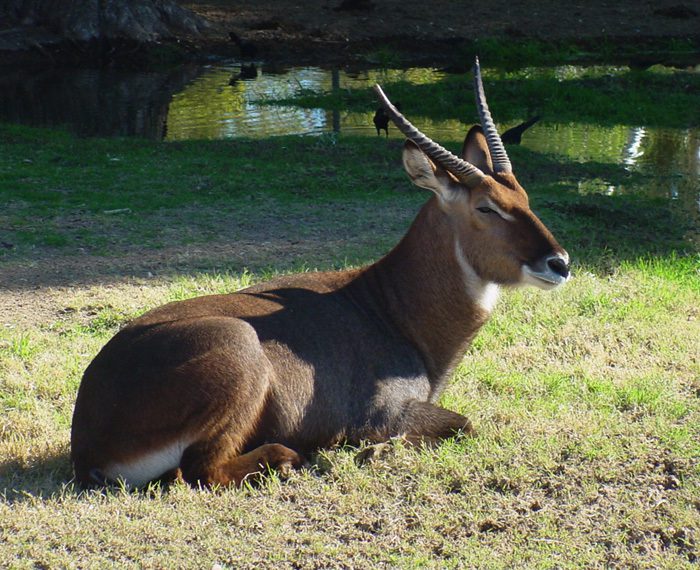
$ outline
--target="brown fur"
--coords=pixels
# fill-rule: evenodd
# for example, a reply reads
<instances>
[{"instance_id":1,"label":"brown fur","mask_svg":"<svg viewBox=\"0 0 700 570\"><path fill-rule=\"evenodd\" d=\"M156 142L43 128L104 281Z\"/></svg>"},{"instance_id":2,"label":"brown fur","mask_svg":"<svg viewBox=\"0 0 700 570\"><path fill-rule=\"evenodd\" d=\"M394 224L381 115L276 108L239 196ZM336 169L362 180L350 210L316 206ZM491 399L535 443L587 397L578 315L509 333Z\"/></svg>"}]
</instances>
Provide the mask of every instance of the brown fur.
<instances>
[{"instance_id":1,"label":"brown fur","mask_svg":"<svg viewBox=\"0 0 700 570\"><path fill-rule=\"evenodd\" d=\"M179 467L185 480L193 484L238 484L261 469L299 467L306 452L343 441L380 440L400 434L432 442L472 428L467 418L436 405L451 373L475 334L488 318L488 308L479 303L479 292L486 283L515 284L521 280L521 265L563 249L529 209L527 195L512 175L492 177L489 153L480 130L472 128L462 154L490 175L476 188L467 189L408 142L404 151L404 165L416 183L434 192L400 243L384 258L361 270L286 276L233 294L201 297L162 306L133 321L108 342L86 370L76 401L72 430L72 454L77 480L83 484L124 476L138 484ZM513 222L475 210L487 199L514 218ZM457 246L474 272L470 278L455 252Z\"/></svg>"}]
</instances>

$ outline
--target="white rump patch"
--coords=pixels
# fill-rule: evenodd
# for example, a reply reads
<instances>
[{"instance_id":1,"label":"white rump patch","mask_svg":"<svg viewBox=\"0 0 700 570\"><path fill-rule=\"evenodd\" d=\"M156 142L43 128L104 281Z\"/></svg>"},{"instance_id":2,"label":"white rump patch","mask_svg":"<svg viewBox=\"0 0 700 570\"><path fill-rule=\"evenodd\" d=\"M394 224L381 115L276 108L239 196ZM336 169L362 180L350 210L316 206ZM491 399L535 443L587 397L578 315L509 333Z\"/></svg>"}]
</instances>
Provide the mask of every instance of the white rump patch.
<instances>
[{"instance_id":1,"label":"white rump patch","mask_svg":"<svg viewBox=\"0 0 700 570\"><path fill-rule=\"evenodd\" d=\"M459 240L455 240L455 254L459 265L462 270L464 280L468 296L479 306L488 313L492 311L499 297L499 288L496 283L484 281L478 276L473 268L464 256Z\"/></svg>"},{"instance_id":2,"label":"white rump patch","mask_svg":"<svg viewBox=\"0 0 700 570\"><path fill-rule=\"evenodd\" d=\"M191 442L181 441L176 441L165 447L144 454L127 462L110 464L101 471L111 481L123 480L129 486L141 486L161 476L171 470L177 468L180 464L184 450L189 446Z\"/></svg>"}]
</instances>

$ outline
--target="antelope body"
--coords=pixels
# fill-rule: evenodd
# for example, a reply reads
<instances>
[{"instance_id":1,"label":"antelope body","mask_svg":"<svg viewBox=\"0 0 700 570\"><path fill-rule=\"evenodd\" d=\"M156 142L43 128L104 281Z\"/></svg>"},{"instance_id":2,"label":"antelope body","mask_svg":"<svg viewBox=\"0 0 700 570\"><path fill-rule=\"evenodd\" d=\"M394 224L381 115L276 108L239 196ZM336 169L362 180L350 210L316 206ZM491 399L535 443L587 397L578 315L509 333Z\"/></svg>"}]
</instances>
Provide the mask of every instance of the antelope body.
<instances>
[{"instance_id":1,"label":"antelope body","mask_svg":"<svg viewBox=\"0 0 700 570\"><path fill-rule=\"evenodd\" d=\"M228 295L207 296L164 305L137 318L111 339L86 369L78 394L72 424L72 455L77 481L86 485L121 479L134 486L177 472L190 484L237 484L262 469L300 467L307 452L343 441L382 440L402 434L412 441L434 442L472 428L467 418L436 405L450 374L494 306L500 285L532 284L549 290L568 279L568 256L529 208L526 194L516 180L486 105L477 61L475 75L478 108L483 128L473 126L466 138L460 159L418 132L376 87L388 115L408 138L402 155L405 168L414 183L433 192L401 242L383 258L364 269L287 276Z\"/></svg>"}]
</instances>

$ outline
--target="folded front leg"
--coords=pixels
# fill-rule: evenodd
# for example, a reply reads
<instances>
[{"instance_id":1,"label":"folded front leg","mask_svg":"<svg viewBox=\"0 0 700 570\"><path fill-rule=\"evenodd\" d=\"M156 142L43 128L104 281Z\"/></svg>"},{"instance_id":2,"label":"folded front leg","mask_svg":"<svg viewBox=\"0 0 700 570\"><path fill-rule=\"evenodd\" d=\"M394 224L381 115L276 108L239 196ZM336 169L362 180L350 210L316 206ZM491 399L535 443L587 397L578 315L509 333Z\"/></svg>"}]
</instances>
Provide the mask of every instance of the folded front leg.
<instances>
[{"instance_id":1,"label":"folded front leg","mask_svg":"<svg viewBox=\"0 0 700 570\"><path fill-rule=\"evenodd\" d=\"M457 413L424 401L412 400L406 404L397 427L397 433L404 436L405 440L410 443L429 445L436 445L442 440L459 434L474 435L475 431L469 419Z\"/></svg>"}]
</instances>

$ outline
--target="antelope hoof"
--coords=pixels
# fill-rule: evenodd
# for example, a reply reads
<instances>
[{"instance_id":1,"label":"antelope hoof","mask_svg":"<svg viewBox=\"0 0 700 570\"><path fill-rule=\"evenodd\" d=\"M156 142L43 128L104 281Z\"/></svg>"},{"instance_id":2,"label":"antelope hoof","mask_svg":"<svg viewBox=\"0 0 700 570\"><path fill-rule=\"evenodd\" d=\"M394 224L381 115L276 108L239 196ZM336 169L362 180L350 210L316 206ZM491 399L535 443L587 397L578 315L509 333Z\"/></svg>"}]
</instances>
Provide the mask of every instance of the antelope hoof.
<instances>
[{"instance_id":1,"label":"antelope hoof","mask_svg":"<svg viewBox=\"0 0 700 570\"><path fill-rule=\"evenodd\" d=\"M287 479L291 476L293 472L307 466L307 461L298 453L284 446L276 444L272 444L272 446L267 450L268 454L265 461L267 466L277 471L281 478Z\"/></svg>"}]
</instances>

